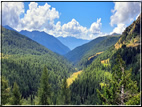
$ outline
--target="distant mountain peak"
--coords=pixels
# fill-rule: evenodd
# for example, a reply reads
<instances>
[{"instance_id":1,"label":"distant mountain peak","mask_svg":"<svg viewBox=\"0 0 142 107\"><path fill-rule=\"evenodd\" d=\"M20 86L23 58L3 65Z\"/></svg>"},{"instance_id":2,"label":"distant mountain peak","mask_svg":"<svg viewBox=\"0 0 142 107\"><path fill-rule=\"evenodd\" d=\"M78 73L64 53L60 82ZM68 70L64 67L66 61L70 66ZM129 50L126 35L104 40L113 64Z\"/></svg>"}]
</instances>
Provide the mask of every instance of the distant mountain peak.
<instances>
[{"instance_id":1,"label":"distant mountain peak","mask_svg":"<svg viewBox=\"0 0 142 107\"><path fill-rule=\"evenodd\" d=\"M122 34L114 33L116 32L113 33L109 36L117 36Z\"/></svg>"},{"instance_id":2,"label":"distant mountain peak","mask_svg":"<svg viewBox=\"0 0 142 107\"><path fill-rule=\"evenodd\" d=\"M17 31L11 27L7 25L4 25L3 27L9 30L10 30Z\"/></svg>"},{"instance_id":3,"label":"distant mountain peak","mask_svg":"<svg viewBox=\"0 0 142 107\"><path fill-rule=\"evenodd\" d=\"M89 42L89 40L81 39L76 38L71 36L63 37L59 36L61 37L57 37L58 39L59 40L65 45L67 46L72 50L77 47Z\"/></svg>"},{"instance_id":4,"label":"distant mountain peak","mask_svg":"<svg viewBox=\"0 0 142 107\"><path fill-rule=\"evenodd\" d=\"M38 30L30 31L29 31L24 30L20 31L20 34L24 35L35 41L44 46L52 51L62 55L65 54L70 51L70 49L59 41L58 39L51 35L46 33L47 32L41 31L36 31Z\"/></svg>"}]
</instances>

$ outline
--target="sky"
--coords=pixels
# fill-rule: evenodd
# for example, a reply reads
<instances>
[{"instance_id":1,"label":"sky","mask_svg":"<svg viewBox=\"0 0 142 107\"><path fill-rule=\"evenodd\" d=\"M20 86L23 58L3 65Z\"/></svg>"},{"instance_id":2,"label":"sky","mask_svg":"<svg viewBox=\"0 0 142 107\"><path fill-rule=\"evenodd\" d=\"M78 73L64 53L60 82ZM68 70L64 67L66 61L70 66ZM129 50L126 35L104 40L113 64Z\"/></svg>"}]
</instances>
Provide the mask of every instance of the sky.
<instances>
[{"instance_id":1,"label":"sky","mask_svg":"<svg viewBox=\"0 0 142 107\"><path fill-rule=\"evenodd\" d=\"M141 3L139 2L2 2L2 25L8 25L18 31L25 30L32 31L34 30L43 31L56 37L62 36L65 37L70 36L83 39L91 40L98 37L108 35L113 33L117 33L121 34L125 29L128 26L137 18L141 11Z\"/></svg>"}]
</instances>

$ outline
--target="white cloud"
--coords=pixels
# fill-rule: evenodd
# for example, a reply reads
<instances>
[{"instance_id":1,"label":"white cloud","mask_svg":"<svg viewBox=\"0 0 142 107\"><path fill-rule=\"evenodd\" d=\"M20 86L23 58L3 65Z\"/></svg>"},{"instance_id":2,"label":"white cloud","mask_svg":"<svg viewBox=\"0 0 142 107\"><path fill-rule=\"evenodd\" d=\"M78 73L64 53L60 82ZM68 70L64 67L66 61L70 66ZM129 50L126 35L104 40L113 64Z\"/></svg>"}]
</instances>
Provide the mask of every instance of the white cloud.
<instances>
[{"instance_id":1,"label":"white cloud","mask_svg":"<svg viewBox=\"0 0 142 107\"><path fill-rule=\"evenodd\" d=\"M26 30L41 30L45 28L48 30L49 30L53 29L54 23L54 19L59 18L59 13L60 12L56 11L57 10L46 3L44 6L38 6L38 3L32 2L29 5L29 10L27 10L27 13L23 16L25 17L21 19L21 25L19 25L19 27L24 28Z\"/></svg>"},{"instance_id":2,"label":"white cloud","mask_svg":"<svg viewBox=\"0 0 142 107\"><path fill-rule=\"evenodd\" d=\"M97 19L97 22L92 23L92 24L90 28L91 33L95 34L99 34L100 33L100 29L102 25L101 20L101 18Z\"/></svg>"},{"instance_id":3,"label":"white cloud","mask_svg":"<svg viewBox=\"0 0 142 107\"><path fill-rule=\"evenodd\" d=\"M126 27L126 25L130 24L131 22L135 20L135 16L136 18L139 13L140 15L140 2L114 2L115 5L113 10L112 11L113 14L110 18L111 22L110 20L110 25L113 26L113 25L117 25L118 26L114 28L112 33L122 33L123 31Z\"/></svg>"},{"instance_id":4,"label":"white cloud","mask_svg":"<svg viewBox=\"0 0 142 107\"><path fill-rule=\"evenodd\" d=\"M121 24L119 23L127 24L133 21L136 16L140 13L140 2L114 2L115 6L114 5L114 10L112 10L113 15L111 17L111 22L110 23L112 27L114 24Z\"/></svg>"},{"instance_id":5,"label":"white cloud","mask_svg":"<svg viewBox=\"0 0 142 107\"><path fill-rule=\"evenodd\" d=\"M103 35L101 31L101 25L102 27L101 18L97 19L97 21L92 23L90 26L90 28L85 27L80 25L79 22L74 19L74 18L69 22L63 25L62 26L60 21L58 21L55 25L54 20L59 18L59 13L55 8L50 6L49 4L45 3L45 5L41 6L38 5L38 3L32 2L30 2L29 7L25 14L24 10L24 4L21 2L6 2L6 3L2 5L3 7L3 11L2 9L3 15L3 23L6 25L8 25L16 29L17 31L24 30L32 31L33 30L44 31L47 33L57 37L60 36L66 37L67 36L72 36L77 38L88 39L88 40L93 39L99 36L99 35ZM20 20L20 14L23 13L24 13L23 19L22 17Z\"/></svg>"},{"instance_id":6,"label":"white cloud","mask_svg":"<svg viewBox=\"0 0 142 107\"><path fill-rule=\"evenodd\" d=\"M88 29L87 28L80 25L79 22L78 22L74 19L72 19L70 23L69 21L68 23L63 25L62 28L63 31L70 34L75 35L83 32L86 33L84 32Z\"/></svg>"},{"instance_id":7,"label":"white cloud","mask_svg":"<svg viewBox=\"0 0 142 107\"><path fill-rule=\"evenodd\" d=\"M125 24L117 24L117 28L116 26L110 34L116 33L120 34L125 30L126 26Z\"/></svg>"},{"instance_id":8,"label":"white cloud","mask_svg":"<svg viewBox=\"0 0 142 107\"><path fill-rule=\"evenodd\" d=\"M17 27L18 23L19 25L20 18L20 14L23 13L24 13L24 4L21 2L2 2L2 25L8 25L12 27Z\"/></svg>"},{"instance_id":9,"label":"white cloud","mask_svg":"<svg viewBox=\"0 0 142 107\"><path fill-rule=\"evenodd\" d=\"M78 38L86 39L91 40L89 39L93 39L97 37L99 37L97 36L103 33L100 32L100 28L102 24L101 22L101 18L97 19L97 22L93 22L88 30L87 28L80 25L79 22L74 19L73 19L69 22L61 26L61 22L57 22L55 26L54 31L50 31L50 34L54 35L58 37L59 36L64 36L62 37L70 36Z\"/></svg>"}]
</instances>

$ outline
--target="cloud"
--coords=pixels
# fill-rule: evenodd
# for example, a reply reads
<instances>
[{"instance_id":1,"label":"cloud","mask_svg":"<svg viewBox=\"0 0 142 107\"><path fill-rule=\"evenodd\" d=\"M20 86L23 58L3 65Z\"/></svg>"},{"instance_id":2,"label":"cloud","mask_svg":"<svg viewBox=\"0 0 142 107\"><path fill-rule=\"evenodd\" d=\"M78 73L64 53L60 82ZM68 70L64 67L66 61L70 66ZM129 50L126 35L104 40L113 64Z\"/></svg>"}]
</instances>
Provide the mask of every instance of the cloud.
<instances>
[{"instance_id":1,"label":"cloud","mask_svg":"<svg viewBox=\"0 0 142 107\"><path fill-rule=\"evenodd\" d=\"M54 24L54 20L57 18L59 18L59 13L60 12L56 11L56 9L52 7L51 9L51 6L48 4L46 2L44 6L38 6L38 3L32 2L29 5L29 10L27 10L27 13L23 16L25 17L21 19L21 25L19 27L23 28L27 30L41 30L45 28L48 30L54 29L53 28Z\"/></svg>"},{"instance_id":2,"label":"cloud","mask_svg":"<svg viewBox=\"0 0 142 107\"><path fill-rule=\"evenodd\" d=\"M23 12L24 14L24 4L21 2L2 2L2 25L8 25L12 27L17 27L18 23L19 25L20 20L20 16Z\"/></svg>"},{"instance_id":3,"label":"cloud","mask_svg":"<svg viewBox=\"0 0 142 107\"><path fill-rule=\"evenodd\" d=\"M59 18L59 12L55 9L57 8L52 7L48 4L46 3L42 6L38 5L38 3L32 2L30 2L29 7L29 8L25 13L24 10L24 4L21 2L4 2L6 3L2 4L3 8L2 12L3 14L3 19L2 21L4 25L8 25L12 27L18 31L23 30L33 31L32 30L44 31L47 33L57 37L60 36L67 37L65 36L70 36L78 38L86 39L90 40L95 38L102 34L101 29L102 24L101 22L101 18L97 19L97 21L92 23L90 26L90 28L85 27L80 25L78 21L73 18L71 21L65 24L61 25L61 22L59 21L55 24L54 20ZM23 12L23 18L20 19L20 16Z\"/></svg>"},{"instance_id":4,"label":"cloud","mask_svg":"<svg viewBox=\"0 0 142 107\"><path fill-rule=\"evenodd\" d=\"M70 34L74 35L79 34L83 32L86 33L84 32L88 29L87 28L80 25L79 22L78 22L74 19L72 19L70 23L69 21L68 23L63 25L62 28L63 31Z\"/></svg>"},{"instance_id":5,"label":"cloud","mask_svg":"<svg viewBox=\"0 0 142 107\"><path fill-rule=\"evenodd\" d=\"M117 24L117 28L116 26L110 34L116 33L120 34L125 30L126 26L125 24Z\"/></svg>"},{"instance_id":6,"label":"cloud","mask_svg":"<svg viewBox=\"0 0 142 107\"><path fill-rule=\"evenodd\" d=\"M101 18L97 19L97 22L92 23L92 24L90 28L90 32L94 34L99 34L100 33L100 29L102 25L101 20Z\"/></svg>"},{"instance_id":7,"label":"cloud","mask_svg":"<svg viewBox=\"0 0 142 107\"><path fill-rule=\"evenodd\" d=\"M128 24L133 21L136 16L140 13L140 3L138 2L114 2L115 5L113 10L112 11L113 14L110 19L111 19L111 22L110 23L112 27L114 24L118 24L123 23L124 24Z\"/></svg>"},{"instance_id":8,"label":"cloud","mask_svg":"<svg viewBox=\"0 0 142 107\"><path fill-rule=\"evenodd\" d=\"M62 37L70 36L83 39L89 39L87 40L93 39L97 37L99 37L97 36L103 33L100 32L101 24L102 26L101 19L102 18L97 19L97 22L93 22L88 30L87 28L80 25L78 21L77 21L73 18L71 21L61 26L61 22L57 22L55 26L54 31L52 31L49 33L58 37L59 36L64 36Z\"/></svg>"},{"instance_id":9,"label":"cloud","mask_svg":"<svg viewBox=\"0 0 142 107\"><path fill-rule=\"evenodd\" d=\"M116 25L118 26L114 28L112 33L119 33L121 34L129 23L133 23L131 22L135 20L135 17L139 16L137 15L140 14L140 2L114 2L115 5L113 10L112 11L113 14L110 18L110 24L113 28L114 25Z\"/></svg>"}]
</instances>

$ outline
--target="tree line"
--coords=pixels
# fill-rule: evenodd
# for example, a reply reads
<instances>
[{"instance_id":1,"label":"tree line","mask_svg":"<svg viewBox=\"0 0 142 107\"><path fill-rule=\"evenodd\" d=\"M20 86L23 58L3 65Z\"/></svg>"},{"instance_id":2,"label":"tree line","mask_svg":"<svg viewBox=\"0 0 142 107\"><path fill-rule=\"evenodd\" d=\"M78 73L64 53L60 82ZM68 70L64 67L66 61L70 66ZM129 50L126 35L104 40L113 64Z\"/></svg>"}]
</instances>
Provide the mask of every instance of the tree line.
<instances>
[{"instance_id":1,"label":"tree line","mask_svg":"<svg viewBox=\"0 0 142 107\"><path fill-rule=\"evenodd\" d=\"M116 62L117 64L112 68L112 72L110 73L105 71L103 72L98 69L95 69L94 73L96 74L92 76L96 79L91 82L88 80L88 83L85 82L80 84L81 81L79 81L83 79L78 79L70 86L72 87L68 87L67 82L67 78L64 78L60 87L60 89L58 92L56 103L53 103L55 99L54 100L53 93L55 93L51 90L51 86L52 86L49 82L49 77L50 79L49 73L46 66L45 65L40 79L40 84L38 88L38 93L36 97L34 99L31 95L28 100L22 99L19 87L15 81L12 88L8 84L8 80L6 80L2 75L2 105L19 105L24 104L26 103L24 102L29 100L29 105L58 105L85 104L89 104L94 103L98 105L139 105L140 103L140 94L138 91L137 82L132 80L132 69L127 70L126 67L125 63L119 54L118 56L117 54ZM90 79L89 78L90 74L86 74L85 79ZM75 96L75 92L79 92L79 96ZM94 81L94 85L90 84ZM91 87L94 90L90 90ZM78 77L81 78L81 77L82 76ZM75 84L78 83L79 83L79 84ZM90 99L93 98L92 100Z\"/></svg>"}]
</instances>

